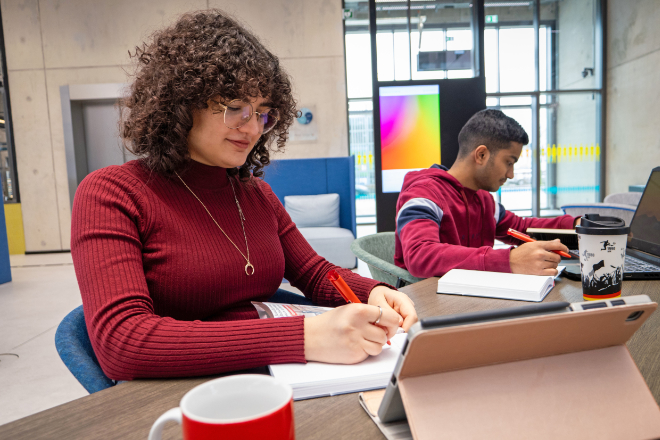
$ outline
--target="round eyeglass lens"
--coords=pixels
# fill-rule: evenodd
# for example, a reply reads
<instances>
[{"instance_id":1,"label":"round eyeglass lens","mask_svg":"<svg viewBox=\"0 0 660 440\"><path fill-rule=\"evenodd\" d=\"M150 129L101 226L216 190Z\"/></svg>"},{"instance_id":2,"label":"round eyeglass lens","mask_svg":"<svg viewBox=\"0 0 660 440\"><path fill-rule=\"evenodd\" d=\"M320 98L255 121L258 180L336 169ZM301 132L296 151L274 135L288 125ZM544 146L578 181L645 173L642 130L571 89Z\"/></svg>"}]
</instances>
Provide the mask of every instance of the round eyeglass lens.
<instances>
[{"instance_id":1,"label":"round eyeglass lens","mask_svg":"<svg viewBox=\"0 0 660 440\"><path fill-rule=\"evenodd\" d=\"M224 121L227 127L234 129L246 124L250 119L252 115L252 109L251 105L239 100L234 100L227 104L224 117Z\"/></svg>"},{"instance_id":2,"label":"round eyeglass lens","mask_svg":"<svg viewBox=\"0 0 660 440\"><path fill-rule=\"evenodd\" d=\"M263 126L263 130L262 133L266 133L272 129L277 124L279 117L279 112L275 109L271 109L266 113L260 114L260 122Z\"/></svg>"}]
</instances>

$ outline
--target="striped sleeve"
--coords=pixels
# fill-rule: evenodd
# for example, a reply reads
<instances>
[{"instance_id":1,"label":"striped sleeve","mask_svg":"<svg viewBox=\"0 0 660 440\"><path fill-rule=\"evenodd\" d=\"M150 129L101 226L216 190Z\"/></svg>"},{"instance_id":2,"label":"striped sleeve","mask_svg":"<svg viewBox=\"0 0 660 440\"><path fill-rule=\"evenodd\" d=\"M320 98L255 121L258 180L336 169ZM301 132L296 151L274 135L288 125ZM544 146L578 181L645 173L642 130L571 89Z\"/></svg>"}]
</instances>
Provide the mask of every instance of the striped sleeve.
<instances>
[{"instance_id":1,"label":"striped sleeve","mask_svg":"<svg viewBox=\"0 0 660 440\"><path fill-rule=\"evenodd\" d=\"M397 215L396 222L397 233L400 237L403 229L407 224L414 220L432 220L440 227L441 222L443 215L442 209L434 202L426 198L414 198L409 200L402 206Z\"/></svg>"},{"instance_id":2,"label":"striped sleeve","mask_svg":"<svg viewBox=\"0 0 660 440\"><path fill-rule=\"evenodd\" d=\"M496 225L499 224L504 217L506 213L506 210L502 204L496 201L495 202L495 210L494 217Z\"/></svg>"}]
</instances>

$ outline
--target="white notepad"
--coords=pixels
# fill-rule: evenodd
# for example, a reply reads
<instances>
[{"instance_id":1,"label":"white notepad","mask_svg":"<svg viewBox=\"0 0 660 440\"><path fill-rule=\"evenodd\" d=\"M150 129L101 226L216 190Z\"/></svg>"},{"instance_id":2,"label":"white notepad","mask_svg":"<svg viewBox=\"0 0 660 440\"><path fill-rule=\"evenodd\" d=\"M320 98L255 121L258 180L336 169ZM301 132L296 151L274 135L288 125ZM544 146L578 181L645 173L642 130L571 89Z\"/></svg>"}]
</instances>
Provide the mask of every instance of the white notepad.
<instances>
[{"instance_id":1,"label":"white notepad","mask_svg":"<svg viewBox=\"0 0 660 440\"><path fill-rule=\"evenodd\" d=\"M541 302L554 286L554 277L481 271L453 269L438 280L437 292L444 294L462 295L514 300Z\"/></svg>"},{"instance_id":2,"label":"white notepad","mask_svg":"<svg viewBox=\"0 0 660 440\"><path fill-rule=\"evenodd\" d=\"M272 376L287 383L292 386L294 400L298 400L385 388L392 375L397 360L407 337L406 333L401 333L394 336L391 340L391 346L385 345L382 352L377 356L371 356L360 363L351 365L329 364L318 362L279 364L269 366Z\"/></svg>"}]
</instances>

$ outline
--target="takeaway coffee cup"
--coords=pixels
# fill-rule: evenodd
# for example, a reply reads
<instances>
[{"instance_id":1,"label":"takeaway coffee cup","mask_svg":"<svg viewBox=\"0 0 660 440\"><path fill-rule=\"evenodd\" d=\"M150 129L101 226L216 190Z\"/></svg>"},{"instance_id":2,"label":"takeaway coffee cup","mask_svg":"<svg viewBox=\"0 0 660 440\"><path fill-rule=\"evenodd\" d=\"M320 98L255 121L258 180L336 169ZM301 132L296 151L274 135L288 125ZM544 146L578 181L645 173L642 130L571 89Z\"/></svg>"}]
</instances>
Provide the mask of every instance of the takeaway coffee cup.
<instances>
[{"instance_id":1,"label":"takeaway coffee cup","mask_svg":"<svg viewBox=\"0 0 660 440\"><path fill-rule=\"evenodd\" d=\"M626 246L629 228L621 218L602 216L595 214L587 214L582 217L580 225L576 227L578 237L583 295L584 300L595 300L619 297L621 293Z\"/></svg>"},{"instance_id":2,"label":"takeaway coffee cup","mask_svg":"<svg viewBox=\"0 0 660 440\"><path fill-rule=\"evenodd\" d=\"M293 394L290 386L270 376L264 375L235 375L212 380L194 388L184 395L178 408L171 409L159 417L151 428L148 440L158 440L162 438L162 432L166 422L174 421L182 425L183 440L238 439L260 439L291 440L295 438L293 411Z\"/></svg>"}]
</instances>

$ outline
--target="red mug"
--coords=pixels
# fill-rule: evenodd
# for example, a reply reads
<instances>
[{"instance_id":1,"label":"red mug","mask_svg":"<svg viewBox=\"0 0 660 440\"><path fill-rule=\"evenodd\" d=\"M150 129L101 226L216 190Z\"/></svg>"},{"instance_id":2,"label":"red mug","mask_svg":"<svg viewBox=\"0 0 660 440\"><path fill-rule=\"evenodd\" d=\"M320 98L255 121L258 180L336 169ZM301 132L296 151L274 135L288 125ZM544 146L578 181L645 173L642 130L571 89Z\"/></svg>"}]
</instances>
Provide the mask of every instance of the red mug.
<instances>
[{"instance_id":1,"label":"red mug","mask_svg":"<svg viewBox=\"0 0 660 440\"><path fill-rule=\"evenodd\" d=\"M178 408L170 409L158 418L152 427L149 436L149 440L161 440L165 422L174 421L182 425L183 440L238 439L254 439L293 440L295 436L293 412L293 394L290 386L270 376L264 375L235 375L209 381L194 388L184 395Z\"/></svg>"}]
</instances>

